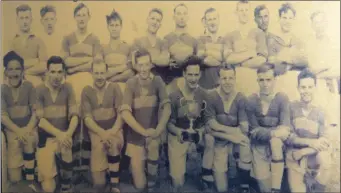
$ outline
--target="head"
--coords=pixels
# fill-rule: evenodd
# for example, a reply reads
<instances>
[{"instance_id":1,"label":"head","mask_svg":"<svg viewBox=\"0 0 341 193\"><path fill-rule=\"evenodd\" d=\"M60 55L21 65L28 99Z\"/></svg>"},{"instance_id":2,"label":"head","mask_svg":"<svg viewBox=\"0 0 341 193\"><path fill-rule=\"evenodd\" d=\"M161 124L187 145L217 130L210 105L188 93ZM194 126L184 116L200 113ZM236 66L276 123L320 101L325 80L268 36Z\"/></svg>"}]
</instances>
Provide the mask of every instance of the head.
<instances>
[{"instance_id":1,"label":"head","mask_svg":"<svg viewBox=\"0 0 341 193\"><path fill-rule=\"evenodd\" d=\"M188 9L186 5L182 3L175 6L173 13L174 11L174 15L173 18L176 24L176 27L181 28L185 28L187 26L187 22L189 17L188 16Z\"/></svg>"},{"instance_id":2,"label":"head","mask_svg":"<svg viewBox=\"0 0 341 193\"><path fill-rule=\"evenodd\" d=\"M149 79L151 73L151 69L153 66L152 62L151 61L151 56L147 49L140 49L136 51L134 55L135 64L135 68L137 71L141 79L145 80Z\"/></svg>"},{"instance_id":3,"label":"head","mask_svg":"<svg viewBox=\"0 0 341 193\"><path fill-rule=\"evenodd\" d=\"M257 79L260 89L260 93L265 95L269 95L272 94L275 86L275 73L273 67L273 65L269 64L265 64L258 68L257 71Z\"/></svg>"},{"instance_id":4,"label":"head","mask_svg":"<svg viewBox=\"0 0 341 193\"><path fill-rule=\"evenodd\" d=\"M111 38L116 39L120 37L120 35L122 28L122 19L118 12L117 13L114 9L111 14L106 16L106 20L109 33Z\"/></svg>"},{"instance_id":5,"label":"head","mask_svg":"<svg viewBox=\"0 0 341 193\"><path fill-rule=\"evenodd\" d=\"M77 5L74 10L74 17L76 21L77 24L77 28L82 30L87 28L88 23L90 19L90 13L88 8L85 4L81 3Z\"/></svg>"},{"instance_id":6,"label":"head","mask_svg":"<svg viewBox=\"0 0 341 193\"><path fill-rule=\"evenodd\" d=\"M220 69L218 74L219 78L220 87L224 93L228 94L234 91L235 87L236 79L236 72L234 66L228 64L224 64Z\"/></svg>"},{"instance_id":7,"label":"head","mask_svg":"<svg viewBox=\"0 0 341 193\"><path fill-rule=\"evenodd\" d=\"M96 61L92 64L91 73L92 71L92 76L94 81L94 85L98 88L103 88L105 86L106 82L106 77L108 70L108 65L106 64L102 61Z\"/></svg>"},{"instance_id":8,"label":"head","mask_svg":"<svg viewBox=\"0 0 341 193\"><path fill-rule=\"evenodd\" d=\"M326 17L324 12L318 11L313 13L312 14L310 18L312 23L312 27L315 32L315 33L322 34L326 31L327 26L327 22Z\"/></svg>"},{"instance_id":9,"label":"head","mask_svg":"<svg viewBox=\"0 0 341 193\"><path fill-rule=\"evenodd\" d=\"M248 1L242 0L237 3L236 10L236 15L237 13L239 23L244 24L248 23L249 17L249 12L250 6Z\"/></svg>"},{"instance_id":10,"label":"head","mask_svg":"<svg viewBox=\"0 0 341 193\"><path fill-rule=\"evenodd\" d=\"M254 18L257 25L259 29L264 30L262 31L267 31L269 24L269 11L265 5L260 5L256 7L254 11Z\"/></svg>"},{"instance_id":11,"label":"head","mask_svg":"<svg viewBox=\"0 0 341 193\"><path fill-rule=\"evenodd\" d=\"M218 31L219 27L219 14L216 10L215 8L210 8L205 11L204 16L203 18L206 29L211 33L216 33Z\"/></svg>"},{"instance_id":12,"label":"head","mask_svg":"<svg viewBox=\"0 0 341 193\"><path fill-rule=\"evenodd\" d=\"M149 12L147 19L148 31L149 32L153 34L156 34L159 29L160 28L163 17L163 13L160 9L154 8Z\"/></svg>"},{"instance_id":13,"label":"head","mask_svg":"<svg viewBox=\"0 0 341 193\"><path fill-rule=\"evenodd\" d=\"M45 32L50 35L51 34L54 32L55 25L57 20L56 15L56 11L55 7L50 5L45 5L47 6L42 7L40 11L41 21L42 26L43 24L44 30Z\"/></svg>"},{"instance_id":14,"label":"head","mask_svg":"<svg viewBox=\"0 0 341 193\"><path fill-rule=\"evenodd\" d=\"M186 86L191 89L194 89L198 87L198 83L201 76L201 72L203 64L202 65L203 61L200 58L194 55L189 57L186 59L185 64L183 67L183 78L184 76Z\"/></svg>"},{"instance_id":15,"label":"head","mask_svg":"<svg viewBox=\"0 0 341 193\"><path fill-rule=\"evenodd\" d=\"M284 32L290 32L292 27L292 24L295 18L296 14L296 12L292 5L289 3L284 3L280 8L278 12L279 12L280 23L281 29Z\"/></svg>"},{"instance_id":16,"label":"head","mask_svg":"<svg viewBox=\"0 0 341 193\"><path fill-rule=\"evenodd\" d=\"M61 57L57 56L52 56L48 59L47 64L47 76L48 82L52 87L57 88L61 86L64 78L66 74L66 66L63 59Z\"/></svg>"},{"instance_id":17,"label":"head","mask_svg":"<svg viewBox=\"0 0 341 193\"><path fill-rule=\"evenodd\" d=\"M298 90L300 94L301 100L301 101L305 103L309 103L312 102L316 85L316 75L308 70L305 70L301 71L297 78L298 82Z\"/></svg>"},{"instance_id":18,"label":"head","mask_svg":"<svg viewBox=\"0 0 341 193\"><path fill-rule=\"evenodd\" d=\"M18 25L21 32L28 33L30 31L32 20L32 11L30 6L25 4L23 5L21 5L16 8L17 22Z\"/></svg>"},{"instance_id":19,"label":"head","mask_svg":"<svg viewBox=\"0 0 341 193\"><path fill-rule=\"evenodd\" d=\"M10 51L5 55L3 59L3 63L5 68L5 75L8 79L11 86L16 87L20 85L23 79L24 73L24 62L23 58L13 51Z\"/></svg>"}]
</instances>

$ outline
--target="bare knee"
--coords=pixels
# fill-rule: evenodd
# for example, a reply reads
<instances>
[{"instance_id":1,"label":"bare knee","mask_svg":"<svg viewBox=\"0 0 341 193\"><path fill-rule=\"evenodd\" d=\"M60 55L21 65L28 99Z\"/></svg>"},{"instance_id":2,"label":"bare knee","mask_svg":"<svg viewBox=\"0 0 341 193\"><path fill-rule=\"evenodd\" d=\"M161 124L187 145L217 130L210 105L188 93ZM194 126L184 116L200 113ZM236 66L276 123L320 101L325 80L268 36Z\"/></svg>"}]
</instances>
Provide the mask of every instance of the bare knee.
<instances>
[{"instance_id":1,"label":"bare knee","mask_svg":"<svg viewBox=\"0 0 341 193\"><path fill-rule=\"evenodd\" d=\"M259 187L261 192L271 192L271 179L263 179L261 180L257 180L258 182Z\"/></svg>"},{"instance_id":2,"label":"bare knee","mask_svg":"<svg viewBox=\"0 0 341 193\"><path fill-rule=\"evenodd\" d=\"M8 171L9 177L9 181L13 183L16 183L22 180L22 167L18 167L20 168L9 168Z\"/></svg>"},{"instance_id":3,"label":"bare knee","mask_svg":"<svg viewBox=\"0 0 341 193\"><path fill-rule=\"evenodd\" d=\"M131 169L132 171L134 184L136 189L141 190L143 190L145 188L146 184L146 175L144 170L145 168L145 161L137 158L133 158L131 161Z\"/></svg>"},{"instance_id":4,"label":"bare knee","mask_svg":"<svg viewBox=\"0 0 341 193\"><path fill-rule=\"evenodd\" d=\"M271 151L273 156L278 157L279 160L283 155L283 149L282 151L283 144L282 140L278 138L272 138L270 141Z\"/></svg>"},{"instance_id":5,"label":"bare knee","mask_svg":"<svg viewBox=\"0 0 341 193\"><path fill-rule=\"evenodd\" d=\"M45 180L41 183L43 191L46 192L54 192L56 187L56 184L54 179L53 178L51 179Z\"/></svg>"}]
</instances>

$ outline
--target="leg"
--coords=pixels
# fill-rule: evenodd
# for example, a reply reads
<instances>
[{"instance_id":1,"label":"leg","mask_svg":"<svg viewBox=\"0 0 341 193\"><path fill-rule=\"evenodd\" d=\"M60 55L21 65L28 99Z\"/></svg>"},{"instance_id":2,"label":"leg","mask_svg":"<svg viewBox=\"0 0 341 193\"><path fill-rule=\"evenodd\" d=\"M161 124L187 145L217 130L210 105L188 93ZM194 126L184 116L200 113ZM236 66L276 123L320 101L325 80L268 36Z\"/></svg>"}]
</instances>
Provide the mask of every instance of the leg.
<instances>
[{"instance_id":1,"label":"leg","mask_svg":"<svg viewBox=\"0 0 341 193\"><path fill-rule=\"evenodd\" d=\"M148 187L152 188L155 186L157 179L158 169L159 151L160 143L160 139L151 139L151 140L147 142L147 171Z\"/></svg>"},{"instance_id":2,"label":"leg","mask_svg":"<svg viewBox=\"0 0 341 193\"><path fill-rule=\"evenodd\" d=\"M61 191L67 191L71 189L71 184L73 173L73 161L72 152L72 148L68 148L62 147L60 148L61 158Z\"/></svg>"},{"instance_id":3,"label":"leg","mask_svg":"<svg viewBox=\"0 0 341 193\"><path fill-rule=\"evenodd\" d=\"M145 160L146 156L145 153L145 149L143 146L139 146L134 144L128 143L127 146L127 155L131 157L131 163L130 163L132 175L135 187L137 190L142 191L146 188L146 183L145 164Z\"/></svg>"},{"instance_id":4,"label":"leg","mask_svg":"<svg viewBox=\"0 0 341 193\"><path fill-rule=\"evenodd\" d=\"M96 172L91 172L92 176L92 179L93 185L96 190L96 192L100 193L105 191L106 179L106 170L102 171Z\"/></svg>"},{"instance_id":5,"label":"leg","mask_svg":"<svg viewBox=\"0 0 341 193\"><path fill-rule=\"evenodd\" d=\"M120 164L120 155L121 149L123 145L123 133L121 132L119 132L112 142L112 144L108 151L108 163L110 175L110 183L112 192L120 192L119 189L119 178L120 174L119 170Z\"/></svg>"},{"instance_id":6,"label":"leg","mask_svg":"<svg viewBox=\"0 0 341 193\"><path fill-rule=\"evenodd\" d=\"M228 165L228 145L226 141L222 142L217 142L216 140L214 148L214 157L213 164L214 178L215 184L218 192L226 192L228 189L228 181L227 177Z\"/></svg>"},{"instance_id":7,"label":"leg","mask_svg":"<svg viewBox=\"0 0 341 193\"><path fill-rule=\"evenodd\" d=\"M7 169L7 159L6 161L7 155L7 145L5 136L3 132L1 132L1 146L2 144L1 153L2 159L1 157L2 163L2 168L1 166L2 176L2 190L3 192L7 192L8 190L8 181L7 174L8 176Z\"/></svg>"},{"instance_id":8,"label":"leg","mask_svg":"<svg viewBox=\"0 0 341 193\"><path fill-rule=\"evenodd\" d=\"M330 152L326 151L321 151L323 152L318 152L315 159L316 159L317 165L319 165L319 168L316 176L315 179L317 183L316 188L320 192L324 192L326 185L330 180L331 168L331 156Z\"/></svg>"},{"instance_id":9,"label":"leg","mask_svg":"<svg viewBox=\"0 0 341 193\"><path fill-rule=\"evenodd\" d=\"M288 170L288 178L290 190L292 192L306 192L306 184L304 182L304 172L303 172L299 170L293 169L295 168L291 168L289 169Z\"/></svg>"},{"instance_id":10,"label":"leg","mask_svg":"<svg viewBox=\"0 0 341 193\"><path fill-rule=\"evenodd\" d=\"M22 180L22 169L24 164L23 155L22 144L16 139L16 135L12 132L8 131L6 133L8 144L7 161L8 167L9 181L12 183L17 183Z\"/></svg>"},{"instance_id":11,"label":"leg","mask_svg":"<svg viewBox=\"0 0 341 193\"><path fill-rule=\"evenodd\" d=\"M213 136L209 134L205 134L204 137L204 151L202 163L202 178L203 182L208 184L208 185L213 183L214 179L213 178L213 173L212 169L213 165L213 159L215 154L214 151L215 141Z\"/></svg>"},{"instance_id":12,"label":"leg","mask_svg":"<svg viewBox=\"0 0 341 193\"><path fill-rule=\"evenodd\" d=\"M260 190L262 193L266 193L271 192L271 171L270 167L271 161L270 163L269 158L266 152L267 146L263 145L253 145L252 147L251 145L252 159L252 170L251 175L257 180Z\"/></svg>"},{"instance_id":13,"label":"leg","mask_svg":"<svg viewBox=\"0 0 341 193\"><path fill-rule=\"evenodd\" d=\"M271 164L272 182L272 191L274 191L279 192L281 188L281 184L284 170L284 166L283 149L283 143L281 139L277 138L272 138L270 141L271 150L272 160Z\"/></svg>"},{"instance_id":14,"label":"leg","mask_svg":"<svg viewBox=\"0 0 341 193\"><path fill-rule=\"evenodd\" d=\"M293 151L293 155L292 155L294 160L298 160L297 161L301 159L302 157L314 154L318 153L317 152L315 149L311 148L303 148L295 151Z\"/></svg>"},{"instance_id":15,"label":"leg","mask_svg":"<svg viewBox=\"0 0 341 193\"><path fill-rule=\"evenodd\" d=\"M33 182L34 178L35 169L34 167L35 157L36 139L36 133L31 133L27 139L27 144L24 145L24 162L25 170L26 180L31 181Z\"/></svg>"},{"instance_id":16,"label":"leg","mask_svg":"<svg viewBox=\"0 0 341 193\"><path fill-rule=\"evenodd\" d=\"M243 190L247 190L249 189L250 181L250 177L251 163L252 157L251 153L250 146L243 146L239 145L239 155L238 166L238 170L241 188Z\"/></svg>"}]
</instances>

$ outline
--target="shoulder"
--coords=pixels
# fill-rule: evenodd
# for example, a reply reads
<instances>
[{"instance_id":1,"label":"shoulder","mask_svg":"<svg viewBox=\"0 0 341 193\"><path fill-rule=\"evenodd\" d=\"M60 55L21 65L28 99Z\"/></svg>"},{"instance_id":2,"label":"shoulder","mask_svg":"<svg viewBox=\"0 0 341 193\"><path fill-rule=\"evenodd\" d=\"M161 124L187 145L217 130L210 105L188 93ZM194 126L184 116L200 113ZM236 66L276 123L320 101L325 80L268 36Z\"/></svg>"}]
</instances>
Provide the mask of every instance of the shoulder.
<instances>
[{"instance_id":1,"label":"shoulder","mask_svg":"<svg viewBox=\"0 0 341 193\"><path fill-rule=\"evenodd\" d=\"M73 88L71 84L67 82L63 84L63 88L68 92L72 92L73 90Z\"/></svg>"},{"instance_id":2,"label":"shoulder","mask_svg":"<svg viewBox=\"0 0 341 193\"><path fill-rule=\"evenodd\" d=\"M35 88L38 95L39 94L43 94L47 92L49 92L49 91L45 84L43 83L39 85Z\"/></svg>"},{"instance_id":3,"label":"shoulder","mask_svg":"<svg viewBox=\"0 0 341 193\"><path fill-rule=\"evenodd\" d=\"M76 38L74 32L73 32L69 34L68 34L64 36L63 37L64 42L65 41L69 41L75 39Z\"/></svg>"},{"instance_id":4,"label":"shoulder","mask_svg":"<svg viewBox=\"0 0 341 193\"><path fill-rule=\"evenodd\" d=\"M9 86L6 84L2 84L1 87L1 91L4 93L8 93L9 91Z\"/></svg>"},{"instance_id":5,"label":"shoulder","mask_svg":"<svg viewBox=\"0 0 341 193\"><path fill-rule=\"evenodd\" d=\"M182 96L181 92L179 88L177 88L173 90L169 95L169 99L174 103L174 102L179 100L183 97Z\"/></svg>"},{"instance_id":6,"label":"shoulder","mask_svg":"<svg viewBox=\"0 0 341 193\"><path fill-rule=\"evenodd\" d=\"M127 87L132 88L136 87L137 83L138 83L138 79L136 75L128 79L126 83Z\"/></svg>"},{"instance_id":7,"label":"shoulder","mask_svg":"<svg viewBox=\"0 0 341 193\"><path fill-rule=\"evenodd\" d=\"M259 96L256 94L252 94L248 97L247 98L247 105L248 109L250 109L254 108L254 107L259 99Z\"/></svg>"},{"instance_id":8,"label":"shoulder","mask_svg":"<svg viewBox=\"0 0 341 193\"><path fill-rule=\"evenodd\" d=\"M91 91L93 91L93 88L89 85L88 85L84 87L82 91L82 94L84 95L95 94Z\"/></svg>"},{"instance_id":9,"label":"shoulder","mask_svg":"<svg viewBox=\"0 0 341 193\"><path fill-rule=\"evenodd\" d=\"M243 102L244 104L247 100L247 97L243 94L244 93L238 92L236 96L238 102Z\"/></svg>"},{"instance_id":10,"label":"shoulder","mask_svg":"<svg viewBox=\"0 0 341 193\"><path fill-rule=\"evenodd\" d=\"M281 92L278 92L275 96L276 99L281 102L289 102L289 98L288 97L285 93Z\"/></svg>"},{"instance_id":11,"label":"shoulder","mask_svg":"<svg viewBox=\"0 0 341 193\"><path fill-rule=\"evenodd\" d=\"M171 32L166 35L164 37L165 40L169 40L173 38L174 38L175 34L174 32Z\"/></svg>"},{"instance_id":12,"label":"shoulder","mask_svg":"<svg viewBox=\"0 0 341 193\"><path fill-rule=\"evenodd\" d=\"M99 41L99 40L98 36L92 33L89 35L89 38L93 41Z\"/></svg>"},{"instance_id":13,"label":"shoulder","mask_svg":"<svg viewBox=\"0 0 341 193\"><path fill-rule=\"evenodd\" d=\"M209 91L199 86L197 94L203 98L203 99L208 100L209 98Z\"/></svg>"},{"instance_id":14,"label":"shoulder","mask_svg":"<svg viewBox=\"0 0 341 193\"><path fill-rule=\"evenodd\" d=\"M153 82L157 84L157 85L164 84L164 82L160 76L156 75L157 76L154 76Z\"/></svg>"},{"instance_id":15,"label":"shoulder","mask_svg":"<svg viewBox=\"0 0 341 193\"><path fill-rule=\"evenodd\" d=\"M26 89L30 90L34 89L34 87L32 83L28 81L25 81L21 84L24 84L22 86Z\"/></svg>"},{"instance_id":16,"label":"shoulder","mask_svg":"<svg viewBox=\"0 0 341 193\"><path fill-rule=\"evenodd\" d=\"M213 103L218 100L220 96L219 96L218 92L214 89L210 89L212 90L207 90L207 98L208 102Z\"/></svg>"}]
</instances>

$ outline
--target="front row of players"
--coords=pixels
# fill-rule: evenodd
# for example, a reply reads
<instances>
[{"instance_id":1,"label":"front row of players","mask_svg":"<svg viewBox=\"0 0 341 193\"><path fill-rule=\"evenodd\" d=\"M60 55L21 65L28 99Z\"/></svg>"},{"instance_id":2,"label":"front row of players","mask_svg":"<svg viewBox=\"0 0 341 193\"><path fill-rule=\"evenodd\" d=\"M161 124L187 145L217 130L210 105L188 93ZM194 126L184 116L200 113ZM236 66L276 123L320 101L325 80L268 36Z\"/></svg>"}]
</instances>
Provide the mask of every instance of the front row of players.
<instances>
[{"instance_id":1,"label":"front row of players","mask_svg":"<svg viewBox=\"0 0 341 193\"><path fill-rule=\"evenodd\" d=\"M100 192L104 191L107 172L110 177L111 192L119 192L119 165L123 139L122 129L124 121L128 125L127 146L126 152L131 158L131 171L135 187L140 190L153 187L157 182L160 136L168 127L168 137L170 173L174 187L178 190L184 185L184 176L186 169L186 156L188 148L193 145L214 143L212 150L205 149L205 165L212 168L216 187L219 192L226 192L228 187L227 180L228 152L231 147L239 149L238 169L241 181L241 191L248 191L249 175L257 179L261 192L276 192L280 191L285 161L288 168L288 180L292 192L306 192L307 179L312 179L319 191L323 191L328 175L329 148L327 131L329 126L326 116L322 110L312 104L313 93L316 83L315 75L305 70L298 75L298 90L302 99L290 104L287 96L283 93L274 93L275 73L271 64L265 64L257 70L258 82L261 91L246 98L242 93L235 91L236 71L231 65L223 65L218 73L220 84L217 88L209 91L202 89L198 84L201 74L202 61L194 56L187 59L183 72L184 83L179 83L171 93L167 94L166 87L161 78L153 75L150 54L144 50L138 50L134 56L137 75L127 81L123 95L117 84L107 82L105 77L109 67L100 61L93 63L92 68L93 85L84 88L81 95L81 114L77 108L73 88L65 80L65 64L62 58L53 55L47 62L46 82L35 89L30 82L24 81L24 60L14 52L9 52L4 58L5 74L8 78L8 84L2 86L2 119L8 143L8 159L9 178L11 182L21 181L21 169L25 167L26 179L31 180L33 189L35 150L37 146L37 164L39 179L45 192L53 192L56 188L55 175L60 174L62 191L70 191L73 164L72 155L73 138L76 134L78 124L82 119L91 142L91 169L94 185ZM55 155L59 158L61 171L57 171Z\"/></svg>"}]
</instances>

